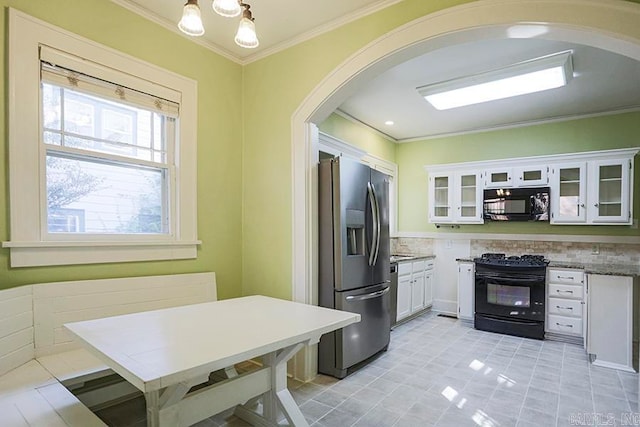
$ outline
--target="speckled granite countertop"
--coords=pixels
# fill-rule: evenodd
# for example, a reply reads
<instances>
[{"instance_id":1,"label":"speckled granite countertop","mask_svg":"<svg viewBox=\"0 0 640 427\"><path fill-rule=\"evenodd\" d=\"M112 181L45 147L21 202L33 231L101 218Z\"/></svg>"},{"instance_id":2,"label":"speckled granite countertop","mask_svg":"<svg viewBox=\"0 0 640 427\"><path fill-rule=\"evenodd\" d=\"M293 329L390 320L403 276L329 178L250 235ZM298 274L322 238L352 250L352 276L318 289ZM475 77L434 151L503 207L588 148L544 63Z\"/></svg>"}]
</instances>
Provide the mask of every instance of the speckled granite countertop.
<instances>
[{"instance_id":1,"label":"speckled granite countertop","mask_svg":"<svg viewBox=\"0 0 640 427\"><path fill-rule=\"evenodd\" d=\"M398 263L405 262L414 261L422 259L434 259L436 255L429 255L401 254L393 254L395 255L391 255L391 263L397 262Z\"/></svg>"},{"instance_id":2,"label":"speckled granite countertop","mask_svg":"<svg viewBox=\"0 0 640 427\"><path fill-rule=\"evenodd\" d=\"M640 265L628 264L629 265L617 264L594 264L574 262L564 261L555 261L551 260L548 266L552 268L561 268L580 269L585 271L585 273L590 274L610 275L625 276L640 277ZM473 258L457 258L456 261L461 262L473 262Z\"/></svg>"},{"instance_id":3,"label":"speckled granite countertop","mask_svg":"<svg viewBox=\"0 0 640 427\"><path fill-rule=\"evenodd\" d=\"M550 261L549 267L556 268L563 268L582 269L588 274L613 275L624 276L640 277L640 265L635 265L631 264L627 265L619 264L593 264L573 262L563 261L564 262Z\"/></svg>"}]
</instances>

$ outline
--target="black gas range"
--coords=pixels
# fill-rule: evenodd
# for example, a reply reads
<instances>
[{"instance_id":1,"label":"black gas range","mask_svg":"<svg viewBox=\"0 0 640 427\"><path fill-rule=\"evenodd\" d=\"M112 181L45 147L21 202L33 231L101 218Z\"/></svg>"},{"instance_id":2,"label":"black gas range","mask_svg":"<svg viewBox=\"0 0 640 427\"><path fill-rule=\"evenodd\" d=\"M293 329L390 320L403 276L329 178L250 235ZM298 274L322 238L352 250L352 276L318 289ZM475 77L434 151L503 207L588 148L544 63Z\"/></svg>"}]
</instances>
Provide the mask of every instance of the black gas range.
<instances>
[{"instance_id":1,"label":"black gas range","mask_svg":"<svg viewBox=\"0 0 640 427\"><path fill-rule=\"evenodd\" d=\"M500 253L487 253L474 259L475 267L475 328L482 330L538 339L544 339L545 302L546 294L545 285L547 261L544 256L538 255L506 256Z\"/></svg>"}]
</instances>

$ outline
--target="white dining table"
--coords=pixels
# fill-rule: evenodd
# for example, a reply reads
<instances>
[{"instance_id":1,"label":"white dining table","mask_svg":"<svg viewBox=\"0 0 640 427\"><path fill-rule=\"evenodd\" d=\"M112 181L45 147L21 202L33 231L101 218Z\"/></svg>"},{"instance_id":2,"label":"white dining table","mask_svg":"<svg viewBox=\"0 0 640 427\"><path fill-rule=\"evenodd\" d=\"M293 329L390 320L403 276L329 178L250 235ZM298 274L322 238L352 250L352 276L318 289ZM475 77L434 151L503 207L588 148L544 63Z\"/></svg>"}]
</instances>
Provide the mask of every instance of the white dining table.
<instances>
[{"instance_id":1,"label":"white dining table","mask_svg":"<svg viewBox=\"0 0 640 427\"><path fill-rule=\"evenodd\" d=\"M65 324L65 328L89 351L129 382L144 393L147 405L147 426L189 426L236 405L235 414L253 425L276 426L281 410L292 426L309 426L287 387L287 361L304 346L317 343L323 334L359 321L361 315L262 296L249 296L240 298L177 307ZM233 364L262 356L262 368L238 375ZM226 369L228 379L191 390L194 386L208 384L210 373ZM262 413L258 413L253 408L261 398Z\"/></svg>"}]
</instances>

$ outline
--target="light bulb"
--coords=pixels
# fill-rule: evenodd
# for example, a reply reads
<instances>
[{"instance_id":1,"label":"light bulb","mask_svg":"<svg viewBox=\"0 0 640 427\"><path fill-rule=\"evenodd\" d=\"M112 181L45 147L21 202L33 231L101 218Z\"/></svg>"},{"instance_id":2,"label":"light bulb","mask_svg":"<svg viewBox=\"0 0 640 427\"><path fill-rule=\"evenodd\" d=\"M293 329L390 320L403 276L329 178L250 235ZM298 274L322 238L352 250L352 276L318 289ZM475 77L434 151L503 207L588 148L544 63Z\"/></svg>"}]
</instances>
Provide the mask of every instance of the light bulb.
<instances>
[{"instance_id":1,"label":"light bulb","mask_svg":"<svg viewBox=\"0 0 640 427\"><path fill-rule=\"evenodd\" d=\"M200 9L196 0L188 0L186 4L184 5L182 18L178 24L178 28L184 33L191 36L201 36L205 33L201 18Z\"/></svg>"},{"instance_id":2,"label":"light bulb","mask_svg":"<svg viewBox=\"0 0 640 427\"><path fill-rule=\"evenodd\" d=\"M234 17L239 16L242 10L239 0L214 0L212 4L213 10L220 15L224 17Z\"/></svg>"},{"instance_id":3,"label":"light bulb","mask_svg":"<svg viewBox=\"0 0 640 427\"><path fill-rule=\"evenodd\" d=\"M255 30L255 26L254 21L244 16L240 21L237 33L235 39L236 44L242 47L247 48L254 48L258 47L259 43Z\"/></svg>"}]
</instances>

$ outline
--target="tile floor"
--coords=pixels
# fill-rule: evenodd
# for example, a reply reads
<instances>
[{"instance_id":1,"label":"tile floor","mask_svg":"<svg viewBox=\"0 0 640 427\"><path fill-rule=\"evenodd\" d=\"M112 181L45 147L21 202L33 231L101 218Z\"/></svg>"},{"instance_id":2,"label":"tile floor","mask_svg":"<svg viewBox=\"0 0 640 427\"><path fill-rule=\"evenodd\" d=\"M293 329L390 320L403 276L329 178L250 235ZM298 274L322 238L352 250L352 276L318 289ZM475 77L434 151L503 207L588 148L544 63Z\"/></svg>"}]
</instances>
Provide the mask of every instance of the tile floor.
<instances>
[{"instance_id":1,"label":"tile floor","mask_svg":"<svg viewBox=\"0 0 640 427\"><path fill-rule=\"evenodd\" d=\"M355 427L502 426L526 427L559 426L640 425L638 401L638 375L591 366L581 347L557 342L532 340L478 331L456 320L428 313L398 327L392 332L389 350L365 367L341 381L320 374L313 382L302 384L291 380L289 387L310 425L317 427ZM112 408L98 414L111 426L144 427L144 401L140 398L118 408ZM248 425L227 411L202 422L197 426L243 426ZM246 363L241 369L251 369Z\"/></svg>"}]
</instances>

